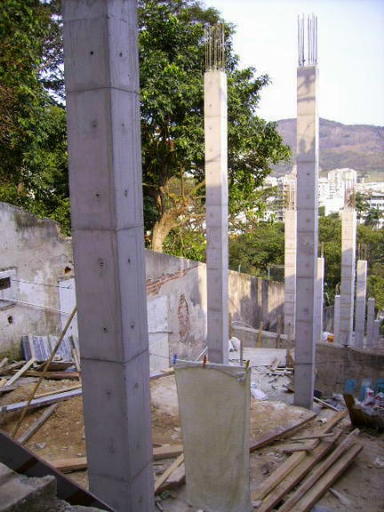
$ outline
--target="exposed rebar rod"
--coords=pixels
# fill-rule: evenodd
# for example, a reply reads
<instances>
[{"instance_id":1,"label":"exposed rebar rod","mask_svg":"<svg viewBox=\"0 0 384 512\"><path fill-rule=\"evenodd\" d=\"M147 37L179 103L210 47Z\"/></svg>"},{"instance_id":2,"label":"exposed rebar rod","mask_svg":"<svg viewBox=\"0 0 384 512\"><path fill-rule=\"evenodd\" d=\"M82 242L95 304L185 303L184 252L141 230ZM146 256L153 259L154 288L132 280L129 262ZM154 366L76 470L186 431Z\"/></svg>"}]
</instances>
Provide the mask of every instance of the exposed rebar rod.
<instances>
[{"instance_id":1,"label":"exposed rebar rod","mask_svg":"<svg viewBox=\"0 0 384 512\"><path fill-rule=\"evenodd\" d=\"M298 16L298 63L299 67L308 66L312 66L317 64L317 17L314 15L305 15L303 14Z\"/></svg>"},{"instance_id":2,"label":"exposed rebar rod","mask_svg":"<svg viewBox=\"0 0 384 512\"><path fill-rule=\"evenodd\" d=\"M224 32L224 24L218 24L211 26L207 26L205 30L205 67L207 71L212 70L224 70L225 66L225 55Z\"/></svg>"}]
</instances>

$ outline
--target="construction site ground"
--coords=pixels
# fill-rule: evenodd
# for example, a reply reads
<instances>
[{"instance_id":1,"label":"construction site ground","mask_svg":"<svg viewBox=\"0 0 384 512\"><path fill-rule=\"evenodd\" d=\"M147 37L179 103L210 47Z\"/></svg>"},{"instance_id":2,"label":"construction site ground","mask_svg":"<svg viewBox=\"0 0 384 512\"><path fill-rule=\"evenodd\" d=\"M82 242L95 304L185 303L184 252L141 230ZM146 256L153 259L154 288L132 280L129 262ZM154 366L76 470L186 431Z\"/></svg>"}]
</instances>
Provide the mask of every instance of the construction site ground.
<instances>
[{"instance_id":1,"label":"construction site ground","mask_svg":"<svg viewBox=\"0 0 384 512\"><path fill-rule=\"evenodd\" d=\"M361 430L358 441L363 444L363 449L349 468L333 486L343 496L341 500L328 491L318 504L330 511L367 512L384 512L384 434L365 430ZM86 456L85 437L81 397L76 397L59 403L58 407L52 416L25 445L39 456L49 461L66 458L82 457ZM152 406L153 444L182 444L182 436L178 414L176 386L173 375L151 381ZM251 439L258 439L277 427L292 425L310 414L307 410L287 404L282 401L261 401L252 399L251 422ZM251 455L251 490L255 490L260 483L278 468L288 456L277 450L281 440L255 451ZM194 510L185 501L185 484L179 488L168 492L162 496L161 507L167 512L181 512ZM17 389L0 397L0 405L10 404L27 399L36 381L32 378L20 378ZM308 435L319 428L324 421L335 413L328 409L320 409L316 418L302 427L297 433ZM43 393L73 386L76 382L72 380L43 380L38 393ZM9 433L13 430L19 413L7 413L1 420L0 428ZM34 409L27 414L18 434L22 434L41 413L41 409ZM84 470L66 475L88 489L88 473ZM172 463L172 459L154 462L155 479ZM348 417L342 423L347 433L352 429Z\"/></svg>"}]
</instances>

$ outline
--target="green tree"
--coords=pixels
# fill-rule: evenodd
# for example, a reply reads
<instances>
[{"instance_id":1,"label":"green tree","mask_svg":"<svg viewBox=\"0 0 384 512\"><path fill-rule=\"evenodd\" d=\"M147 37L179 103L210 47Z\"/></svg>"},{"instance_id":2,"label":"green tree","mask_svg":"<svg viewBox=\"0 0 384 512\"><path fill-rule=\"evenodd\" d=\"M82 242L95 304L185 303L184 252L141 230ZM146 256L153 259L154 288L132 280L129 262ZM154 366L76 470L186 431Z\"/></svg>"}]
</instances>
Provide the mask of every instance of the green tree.
<instances>
[{"instance_id":1,"label":"green tree","mask_svg":"<svg viewBox=\"0 0 384 512\"><path fill-rule=\"evenodd\" d=\"M58 2L54 1L44 3L37 0L10 0L0 5L0 175L0 199L26 208L35 214L52 217L62 222L66 231L69 231L69 212L66 143L65 109L50 96L49 91L56 93L60 90L62 79L58 65L61 59L60 24L55 14L58 8Z\"/></svg>"},{"instance_id":2,"label":"green tree","mask_svg":"<svg viewBox=\"0 0 384 512\"><path fill-rule=\"evenodd\" d=\"M284 262L284 224L280 222L267 222L259 221L252 230L230 238L229 243L229 265L232 270L240 270L243 272L266 278L268 274L268 267L272 265L282 265Z\"/></svg>"},{"instance_id":3,"label":"green tree","mask_svg":"<svg viewBox=\"0 0 384 512\"><path fill-rule=\"evenodd\" d=\"M143 0L139 3L141 83L144 194L150 199L145 203L149 209L146 225L152 232L151 247L161 252L167 236L171 231L180 230L188 220L187 213L195 208L200 209L204 199L203 72L204 62L204 24L220 22L219 14L213 9L206 9L198 2L189 0L181 1L163 1ZM233 27L226 25L226 41L228 88L228 166L231 216L235 216L241 211L256 207L257 194L256 189L270 171L271 165L288 156L289 150L282 142L274 123L268 123L257 117L255 112L258 104L260 91L269 82L266 76L256 76L255 70L251 68L240 70L231 45ZM175 178L179 181L180 194L172 194ZM192 179L195 185L187 191L184 182Z\"/></svg>"}]
</instances>

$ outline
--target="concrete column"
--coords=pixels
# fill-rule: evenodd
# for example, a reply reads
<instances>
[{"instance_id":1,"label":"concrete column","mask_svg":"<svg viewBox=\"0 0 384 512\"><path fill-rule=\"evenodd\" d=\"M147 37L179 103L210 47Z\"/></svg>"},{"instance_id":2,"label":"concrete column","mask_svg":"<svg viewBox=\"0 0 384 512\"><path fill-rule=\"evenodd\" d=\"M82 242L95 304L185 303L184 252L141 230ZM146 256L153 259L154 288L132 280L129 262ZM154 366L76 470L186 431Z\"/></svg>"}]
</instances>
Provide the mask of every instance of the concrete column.
<instances>
[{"instance_id":1,"label":"concrete column","mask_svg":"<svg viewBox=\"0 0 384 512\"><path fill-rule=\"evenodd\" d=\"M116 511L133 512L154 511L148 341L146 308L141 167L136 0L64 0L64 37L72 219L85 421L90 489Z\"/></svg>"},{"instance_id":2,"label":"concrete column","mask_svg":"<svg viewBox=\"0 0 384 512\"><path fill-rule=\"evenodd\" d=\"M380 332L381 320L377 319L375 320L374 321L374 330L373 328L374 334L373 332L374 346L375 346L378 344L380 336Z\"/></svg>"},{"instance_id":3,"label":"concrete column","mask_svg":"<svg viewBox=\"0 0 384 512\"><path fill-rule=\"evenodd\" d=\"M296 209L290 208L285 210L284 217L285 241L284 279L285 290L284 313L284 332L293 340L295 336L295 320L296 298L296 239L297 235L296 230Z\"/></svg>"},{"instance_id":4,"label":"concrete column","mask_svg":"<svg viewBox=\"0 0 384 512\"><path fill-rule=\"evenodd\" d=\"M341 279L340 294L341 298L340 307L340 330L339 343L345 346L351 345L352 341L354 304L355 266L356 238L356 234L357 220L355 208L345 207L341 214L342 226L342 247L341 270Z\"/></svg>"},{"instance_id":5,"label":"concrete column","mask_svg":"<svg viewBox=\"0 0 384 512\"><path fill-rule=\"evenodd\" d=\"M363 348L364 335L365 331L366 311L366 303L367 281L367 260L357 260L357 268L356 291L355 314L355 335L354 344L356 347Z\"/></svg>"},{"instance_id":6,"label":"concrete column","mask_svg":"<svg viewBox=\"0 0 384 512\"><path fill-rule=\"evenodd\" d=\"M368 298L367 305L367 314L366 337L366 348L370 349L371 348L373 347L374 343L374 333L375 311L375 299L373 298Z\"/></svg>"},{"instance_id":7,"label":"concrete column","mask_svg":"<svg viewBox=\"0 0 384 512\"><path fill-rule=\"evenodd\" d=\"M228 363L228 194L227 171L227 81L226 74L220 70L210 70L205 73L204 80L204 115L205 149L206 197L207 264L207 333L208 357L211 362L222 363Z\"/></svg>"},{"instance_id":8,"label":"concrete column","mask_svg":"<svg viewBox=\"0 0 384 512\"><path fill-rule=\"evenodd\" d=\"M295 356L295 405L301 406L311 409L313 404L316 330L316 292L317 270L318 240L318 138L319 134L318 125L317 96L318 70L316 65L299 67L297 71L297 153L296 157L297 165L297 249L296 272L296 316L295 337L296 341Z\"/></svg>"},{"instance_id":9,"label":"concrete column","mask_svg":"<svg viewBox=\"0 0 384 512\"><path fill-rule=\"evenodd\" d=\"M340 295L336 295L334 299L334 343L338 343L340 328Z\"/></svg>"},{"instance_id":10,"label":"concrete column","mask_svg":"<svg viewBox=\"0 0 384 512\"><path fill-rule=\"evenodd\" d=\"M322 341L323 325L323 316L324 278L324 274L325 262L324 257L318 257L317 262L317 272L316 295L316 307L315 324L316 334L315 341L317 342Z\"/></svg>"}]
</instances>

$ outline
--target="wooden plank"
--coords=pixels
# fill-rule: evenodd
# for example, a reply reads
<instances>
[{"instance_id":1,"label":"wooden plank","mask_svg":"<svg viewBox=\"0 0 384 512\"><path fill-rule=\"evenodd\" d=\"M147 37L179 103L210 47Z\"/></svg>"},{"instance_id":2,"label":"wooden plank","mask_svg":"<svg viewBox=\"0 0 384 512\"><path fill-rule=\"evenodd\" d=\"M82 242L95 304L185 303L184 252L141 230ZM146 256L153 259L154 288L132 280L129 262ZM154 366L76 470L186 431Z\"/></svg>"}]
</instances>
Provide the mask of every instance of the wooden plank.
<instances>
[{"instance_id":1,"label":"wooden plank","mask_svg":"<svg viewBox=\"0 0 384 512\"><path fill-rule=\"evenodd\" d=\"M18 370L7 382L4 387L7 387L12 385L19 378L24 374L25 374L30 367L34 364L35 360L36 359L32 358L24 364L21 369Z\"/></svg>"},{"instance_id":2,"label":"wooden plank","mask_svg":"<svg viewBox=\"0 0 384 512\"><path fill-rule=\"evenodd\" d=\"M332 467L345 451L347 451L359 433L359 429L356 429L348 435L326 459L320 464L316 468L303 482L288 500L284 504L279 510L279 512L287 512L292 510L296 510L296 505L307 491L309 491L324 474L328 469Z\"/></svg>"},{"instance_id":3,"label":"wooden plank","mask_svg":"<svg viewBox=\"0 0 384 512\"><path fill-rule=\"evenodd\" d=\"M161 493L166 490L174 489L178 487L179 487L185 483L185 466L183 462L168 478L160 487L157 492Z\"/></svg>"},{"instance_id":4,"label":"wooden plank","mask_svg":"<svg viewBox=\"0 0 384 512\"><path fill-rule=\"evenodd\" d=\"M76 396L80 396L82 393L82 389L77 389L70 391L61 393L61 392L51 395L35 399L32 400L29 405L29 408L35 408L51 404L60 401L67 400ZM14 404L5 405L0 407L0 413L14 412L25 407L28 403L28 401L21 401L23 402L12 403Z\"/></svg>"},{"instance_id":5,"label":"wooden plank","mask_svg":"<svg viewBox=\"0 0 384 512\"><path fill-rule=\"evenodd\" d=\"M310 489L295 507L295 512L309 512L317 502L333 484L344 472L358 454L362 450L362 446L358 444L354 444L348 450L326 474L319 480L315 486Z\"/></svg>"},{"instance_id":6,"label":"wooden plank","mask_svg":"<svg viewBox=\"0 0 384 512\"><path fill-rule=\"evenodd\" d=\"M154 460L160 460L168 458L172 458L180 455L183 451L183 446L181 445L168 445L170 446L165 446L157 447L153 448L153 456Z\"/></svg>"},{"instance_id":7,"label":"wooden plank","mask_svg":"<svg viewBox=\"0 0 384 512\"><path fill-rule=\"evenodd\" d=\"M65 473L76 471L83 470L87 468L87 457L76 457L74 458L54 459L49 462L57 469ZM153 450L153 460L160 460L174 457L180 455L183 451L183 445L172 445L168 446L154 447Z\"/></svg>"},{"instance_id":8,"label":"wooden plank","mask_svg":"<svg viewBox=\"0 0 384 512\"><path fill-rule=\"evenodd\" d=\"M340 410L330 404L316 397L314 397L313 400L321 405L326 408L328 408L337 412Z\"/></svg>"},{"instance_id":9,"label":"wooden plank","mask_svg":"<svg viewBox=\"0 0 384 512\"><path fill-rule=\"evenodd\" d=\"M261 484L252 495L252 500L257 501L261 500L267 496L299 463L303 461L306 456L306 452L297 452L292 455L275 471L265 480ZM343 411L340 411L336 414L325 424L321 430L322 433L329 433L347 414L347 410ZM319 444L320 440L313 440L314 449Z\"/></svg>"},{"instance_id":10,"label":"wooden plank","mask_svg":"<svg viewBox=\"0 0 384 512\"><path fill-rule=\"evenodd\" d=\"M333 434L333 441L322 442L317 446L311 454L305 456L300 463L296 465L293 470L288 473L285 478L274 487L272 492L266 496L260 508L258 508L258 512L270 512L282 501L283 497L289 493L312 469L326 454L330 452L334 444L341 435L341 430ZM290 457L292 458L297 457L297 453Z\"/></svg>"},{"instance_id":11,"label":"wooden plank","mask_svg":"<svg viewBox=\"0 0 384 512\"><path fill-rule=\"evenodd\" d=\"M311 451L315 448L314 447L313 443L299 443L295 444L290 444L282 445L277 447L277 450L286 453L292 453L302 451L307 451L305 452Z\"/></svg>"},{"instance_id":12,"label":"wooden plank","mask_svg":"<svg viewBox=\"0 0 384 512\"><path fill-rule=\"evenodd\" d=\"M306 456L306 452L301 451L296 453L292 455L282 464L265 480L264 480L252 494L252 501L259 501L264 499L290 472L294 470L297 465L304 460Z\"/></svg>"},{"instance_id":13,"label":"wooden plank","mask_svg":"<svg viewBox=\"0 0 384 512\"><path fill-rule=\"evenodd\" d=\"M327 434L321 433L314 433L311 435L302 436L298 437L290 438L291 441L298 441L316 439L321 439L329 437L333 437L334 434L330 433L325 433Z\"/></svg>"},{"instance_id":14,"label":"wooden plank","mask_svg":"<svg viewBox=\"0 0 384 512\"><path fill-rule=\"evenodd\" d=\"M24 361L20 361L18 362L12 363L5 367L0 369L0 376L7 375L11 374L13 369L14 370L20 368L24 365Z\"/></svg>"},{"instance_id":15,"label":"wooden plank","mask_svg":"<svg viewBox=\"0 0 384 512\"><path fill-rule=\"evenodd\" d=\"M166 481L173 473L184 461L184 454L182 454L178 456L178 457L164 472L155 482L155 485L154 490L155 494L158 493L161 487Z\"/></svg>"},{"instance_id":16,"label":"wooden plank","mask_svg":"<svg viewBox=\"0 0 384 512\"><path fill-rule=\"evenodd\" d=\"M40 417L35 420L26 432L19 436L18 441L21 445L32 437L49 418L54 412L58 406L58 404L51 404L40 416Z\"/></svg>"},{"instance_id":17,"label":"wooden plank","mask_svg":"<svg viewBox=\"0 0 384 512\"><path fill-rule=\"evenodd\" d=\"M58 389L51 391L35 395L35 398L39 398L47 396L51 396L58 393L61 393L74 390L76 389L80 389L82 388L82 384L78 384L73 386L62 388L63 389Z\"/></svg>"},{"instance_id":18,"label":"wooden plank","mask_svg":"<svg viewBox=\"0 0 384 512\"><path fill-rule=\"evenodd\" d=\"M254 451L273 442L281 437L286 435L298 429L313 419L316 415L314 412L302 420L294 424L287 427L279 427L278 429L274 430L263 437L254 441L251 441L250 448L250 452Z\"/></svg>"},{"instance_id":19,"label":"wooden plank","mask_svg":"<svg viewBox=\"0 0 384 512\"><path fill-rule=\"evenodd\" d=\"M68 372L62 371L48 371L44 373L44 375L43 376L41 371L32 370L28 370L25 374L26 376L35 377L42 377L48 379L58 380L65 379L78 379L80 375L79 372L75 371Z\"/></svg>"},{"instance_id":20,"label":"wooden plank","mask_svg":"<svg viewBox=\"0 0 384 512\"><path fill-rule=\"evenodd\" d=\"M0 362L0 368L3 368L8 362L8 358L6 357L4 357Z\"/></svg>"},{"instance_id":21,"label":"wooden plank","mask_svg":"<svg viewBox=\"0 0 384 512\"><path fill-rule=\"evenodd\" d=\"M82 457L69 458L59 459L53 459L48 462L57 469L64 473L68 473L74 471L84 470L87 469L87 457Z\"/></svg>"},{"instance_id":22,"label":"wooden plank","mask_svg":"<svg viewBox=\"0 0 384 512\"><path fill-rule=\"evenodd\" d=\"M10 386L4 386L0 387L0 395L4 393L10 392L18 388L17 387L16 385L12 385Z\"/></svg>"}]
</instances>

